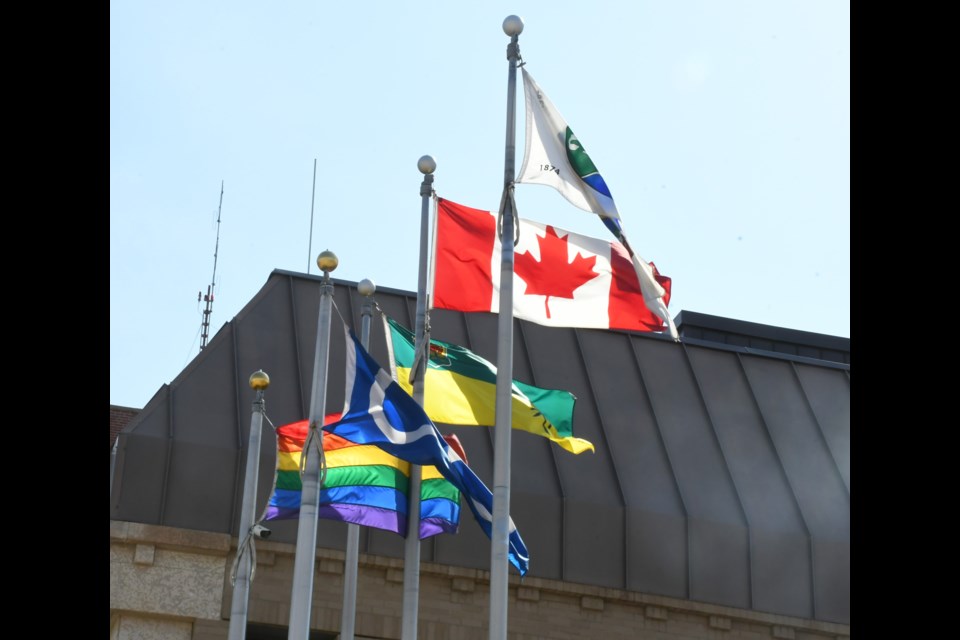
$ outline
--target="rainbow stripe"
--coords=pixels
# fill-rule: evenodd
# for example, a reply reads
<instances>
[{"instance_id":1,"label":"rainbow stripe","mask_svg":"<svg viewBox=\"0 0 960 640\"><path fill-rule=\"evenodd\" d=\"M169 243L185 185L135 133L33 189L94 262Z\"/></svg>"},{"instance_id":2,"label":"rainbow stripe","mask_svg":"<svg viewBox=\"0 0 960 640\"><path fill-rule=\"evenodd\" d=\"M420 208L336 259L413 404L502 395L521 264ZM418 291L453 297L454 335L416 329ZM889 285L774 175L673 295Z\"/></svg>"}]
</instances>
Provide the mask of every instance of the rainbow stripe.
<instances>
[{"instance_id":1,"label":"rainbow stripe","mask_svg":"<svg viewBox=\"0 0 960 640\"><path fill-rule=\"evenodd\" d=\"M373 445L358 445L337 435L323 433L323 446L327 469L320 495L318 517L382 529L406 536L408 507L409 463L392 456ZM308 420L303 420L277 428L277 464L275 484L262 520L294 519L299 517L302 487L299 470L303 447L307 436ZM460 507L460 492L440 474L436 467L425 467L421 471L420 539L441 533L456 533L459 527ZM339 414L332 414L325 417L325 425L339 420Z\"/></svg>"}]
</instances>

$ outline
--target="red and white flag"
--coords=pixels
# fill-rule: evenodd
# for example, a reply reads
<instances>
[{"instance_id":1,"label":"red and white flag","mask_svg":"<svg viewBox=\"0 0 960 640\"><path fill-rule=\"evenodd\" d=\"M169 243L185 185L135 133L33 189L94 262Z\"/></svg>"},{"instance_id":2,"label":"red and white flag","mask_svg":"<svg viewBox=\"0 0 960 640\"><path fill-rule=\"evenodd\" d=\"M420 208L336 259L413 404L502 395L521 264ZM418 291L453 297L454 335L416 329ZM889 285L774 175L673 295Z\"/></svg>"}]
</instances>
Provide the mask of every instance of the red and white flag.
<instances>
[{"instance_id":1,"label":"red and white flag","mask_svg":"<svg viewBox=\"0 0 960 640\"><path fill-rule=\"evenodd\" d=\"M657 332L665 330L664 321L648 309L643 298L636 270L626 249L619 243L581 235L533 221L516 219L519 229L519 241L514 250L513 316L546 326L594 328ZM499 312L499 289L501 270L501 244L497 236L497 213L463 206L438 197L433 280L432 307L461 311ZM670 300L671 279L658 273L653 263L649 263L656 280L664 289L663 304Z\"/></svg>"}]
</instances>

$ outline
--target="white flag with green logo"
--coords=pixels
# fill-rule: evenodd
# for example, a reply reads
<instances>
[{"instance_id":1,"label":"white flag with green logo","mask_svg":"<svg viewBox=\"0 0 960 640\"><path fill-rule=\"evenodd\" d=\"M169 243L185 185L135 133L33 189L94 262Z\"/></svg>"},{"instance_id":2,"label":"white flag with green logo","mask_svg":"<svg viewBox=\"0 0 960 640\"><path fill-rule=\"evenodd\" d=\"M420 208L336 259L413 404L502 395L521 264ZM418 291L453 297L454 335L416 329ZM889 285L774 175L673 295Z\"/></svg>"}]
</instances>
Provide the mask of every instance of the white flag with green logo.
<instances>
[{"instance_id":1,"label":"white flag with green logo","mask_svg":"<svg viewBox=\"0 0 960 640\"><path fill-rule=\"evenodd\" d=\"M527 71L522 67L526 107L526 133L525 156L516 183L541 184L555 188L571 203L581 209L595 213L603 217L618 219L619 215L607 185L581 144L559 113Z\"/></svg>"}]
</instances>

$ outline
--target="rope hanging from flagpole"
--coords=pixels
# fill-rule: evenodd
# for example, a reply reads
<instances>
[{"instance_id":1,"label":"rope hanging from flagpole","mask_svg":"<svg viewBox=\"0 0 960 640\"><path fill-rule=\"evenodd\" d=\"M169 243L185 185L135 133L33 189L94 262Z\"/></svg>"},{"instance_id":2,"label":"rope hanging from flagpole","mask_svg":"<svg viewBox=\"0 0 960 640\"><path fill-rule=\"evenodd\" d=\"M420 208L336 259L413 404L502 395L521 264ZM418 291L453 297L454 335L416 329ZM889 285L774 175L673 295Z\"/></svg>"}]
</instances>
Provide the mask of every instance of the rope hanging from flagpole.
<instances>
[{"instance_id":1,"label":"rope hanging from flagpole","mask_svg":"<svg viewBox=\"0 0 960 640\"><path fill-rule=\"evenodd\" d=\"M427 273L425 297L425 308L428 312L433 306L433 294L435 274L437 232L439 197L435 189L431 194L432 209L430 214L428 240Z\"/></svg>"},{"instance_id":2,"label":"rope hanging from flagpole","mask_svg":"<svg viewBox=\"0 0 960 640\"><path fill-rule=\"evenodd\" d=\"M347 324L345 320L340 312L338 307L335 301L331 299L331 302L332 308L337 314L337 315L341 320L341 322L345 325Z\"/></svg>"},{"instance_id":3,"label":"rope hanging from flagpole","mask_svg":"<svg viewBox=\"0 0 960 640\"><path fill-rule=\"evenodd\" d=\"M514 229L514 247L519 243L519 226L516 222L517 213L514 196L514 182L511 182L504 187L498 212L497 225L497 236L502 242L502 222L507 198L510 198L511 207L515 218Z\"/></svg>"},{"instance_id":4,"label":"rope hanging from flagpole","mask_svg":"<svg viewBox=\"0 0 960 640\"><path fill-rule=\"evenodd\" d=\"M520 226L518 223L518 213L514 196L514 184L512 181L509 187L509 196L514 217L514 246L518 245L520 234Z\"/></svg>"},{"instance_id":5,"label":"rope hanging from flagpole","mask_svg":"<svg viewBox=\"0 0 960 640\"><path fill-rule=\"evenodd\" d=\"M231 585L235 586L236 579L240 561L243 553L249 547L251 565L250 576L251 583L254 578L256 570L256 551L253 530L256 525L261 523L266 514L267 506L265 505L260 518L248 531L243 541L238 545L238 549L236 557L232 567L230 577ZM276 433L276 427L269 418L265 411L261 410L261 415ZM274 479L273 486L269 495L274 495L276 488L276 479Z\"/></svg>"},{"instance_id":6,"label":"rope hanging from flagpole","mask_svg":"<svg viewBox=\"0 0 960 640\"><path fill-rule=\"evenodd\" d=\"M270 497L276 494L276 483L277 475L275 472L272 484L271 489L268 495L267 502L261 512L261 515L256 524L261 524L266 517L269 506ZM276 433L277 428L273 424L264 411L263 416ZM278 459L276 465L278 471L279 469L279 461Z\"/></svg>"},{"instance_id":7,"label":"rope hanging from flagpole","mask_svg":"<svg viewBox=\"0 0 960 640\"><path fill-rule=\"evenodd\" d=\"M231 586L235 586L235 583L241 558L244 552L249 548L250 558L250 581L252 582L255 576L256 566L256 552L253 532L253 526L251 526L246 535L243 541L238 547L237 554L231 570L230 578L231 582Z\"/></svg>"},{"instance_id":8,"label":"rope hanging from flagpole","mask_svg":"<svg viewBox=\"0 0 960 640\"><path fill-rule=\"evenodd\" d=\"M267 510L269 506L269 496L276 494L276 473L275 473L270 492L267 499L267 503L261 513L261 515L256 524L262 523L267 514ZM263 417L276 433L277 429L267 415L265 411L261 412ZM277 462L277 470L279 470L279 459Z\"/></svg>"},{"instance_id":9,"label":"rope hanging from flagpole","mask_svg":"<svg viewBox=\"0 0 960 640\"><path fill-rule=\"evenodd\" d=\"M501 201L498 208L497 225L497 236L498 240L502 241L502 221L504 213L504 209L507 195L507 187L505 186L501 196Z\"/></svg>"},{"instance_id":10,"label":"rope hanging from flagpole","mask_svg":"<svg viewBox=\"0 0 960 640\"><path fill-rule=\"evenodd\" d=\"M322 489L327 470L325 455L321 442L322 438L317 433L317 425L315 421L313 424L309 425L308 431L308 435L304 444L303 450L300 461L299 472L302 480L305 469L305 463L308 453L309 448L312 446L316 447L320 460L319 485ZM321 430L324 425L320 425Z\"/></svg>"},{"instance_id":11,"label":"rope hanging from flagpole","mask_svg":"<svg viewBox=\"0 0 960 640\"><path fill-rule=\"evenodd\" d=\"M411 365L410 372L408 376L409 383L413 385L417 379L416 375L419 370L419 364L422 358L428 363L424 367L425 372L429 362L429 351L430 335L431 331L429 315L429 310L425 310L424 321L424 335L418 338L414 351L414 359Z\"/></svg>"},{"instance_id":12,"label":"rope hanging from flagpole","mask_svg":"<svg viewBox=\"0 0 960 640\"><path fill-rule=\"evenodd\" d=\"M263 417L274 431L276 431L276 427L268 417L265 412L261 412Z\"/></svg>"},{"instance_id":13,"label":"rope hanging from flagpole","mask_svg":"<svg viewBox=\"0 0 960 640\"><path fill-rule=\"evenodd\" d=\"M302 480L305 470L306 460L308 456L308 452L311 446L316 447L319 457L319 485L322 490L327 471L327 467L325 457L325 453L322 446L322 437L317 434L318 428L316 420L308 426L308 434L304 444L299 464L299 473ZM346 322L338 308L335 301L331 299L332 308L337 314L343 324L346 325ZM320 424L318 429L322 429L324 425Z\"/></svg>"}]
</instances>

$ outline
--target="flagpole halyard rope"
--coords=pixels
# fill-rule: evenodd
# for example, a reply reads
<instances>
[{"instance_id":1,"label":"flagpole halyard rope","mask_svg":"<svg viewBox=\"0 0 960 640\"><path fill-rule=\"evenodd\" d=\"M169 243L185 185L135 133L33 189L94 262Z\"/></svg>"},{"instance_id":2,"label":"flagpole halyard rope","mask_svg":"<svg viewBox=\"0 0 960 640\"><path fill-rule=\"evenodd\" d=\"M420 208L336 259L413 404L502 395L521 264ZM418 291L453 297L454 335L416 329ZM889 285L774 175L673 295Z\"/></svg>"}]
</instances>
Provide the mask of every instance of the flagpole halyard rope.
<instances>
[{"instance_id":1,"label":"flagpole halyard rope","mask_svg":"<svg viewBox=\"0 0 960 640\"><path fill-rule=\"evenodd\" d=\"M308 424L308 434L305 440L303 450L302 448L299 464L299 473L302 483L302 480L305 468L305 463L307 456L307 452L310 445L313 433L313 426Z\"/></svg>"},{"instance_id":2,"label":"flagpole halyard rope","mask_svg":"<svg viewBox=\"0 0 960 640\"><path fill-rule=\"evenodd\" d=\"M266 414L265 412L262 412L263 417L271 427L275 432L277 428L275 426Z\"/></svg>"},{"instance_id":3,"label":"flagpole halyard rope","mask_svg":"<svg viewBox=\"0 0 960 640\"><path fill-rule=\"evenodd\" d=\"M516 219L517 214L514 196L514 182L511 182L504 187L498 212L497 225L497 238L502 241L502 223L506 201L508 197L511 203L513 214ZM514 246L518 245L519 237L519 225L514 223Z\"/></svg>"},{"instance_id":4,"label":"flagpole halyard rope","mask_svg":"<svg viewBox=\"0 0 960 640\"><path fill-rule=\"evenodd\" d=\"M335 301L331 298L331 304L334 311L336 312L338 316L345 325L347 324L345 320L340 312L338 307Z\"/></svg>"},{"instance_id":5,"label":"flagpole halyard rope","mask_svg":"<svg viewBox=\"0 0 960 640\"><path fill-rule=\"evenodd\" d=\"M319 481L319 485L321 492L325 482L325 478L327 473L327 465L325 457L325 453L320 442L320 438L316 438L316 445L318 448L320 458Z\"/></svg>"},{"instance_id":6,"label":"flagpole halyard rope","mask_svg":"<svg viewBox=\"0 0 960 640\"><path fill-rule=\"evenodd\" d=\"M244 552L249 548L250 556L250 581L252 582L255 576L256 566L256 553L253 532L252 534L253 526L248 531L243 541L238 547L237 554L231 570L230 578L232 587L236 585L235 584L241 558Z\"/></svg>"},{"instance_id":7,"label":"flagpole halyard rope","mask_svg":"<svg viewBox=\"0 0 960 640\"><path fill-rule=\"evenodd\" d=\"M425 310L424 319L424 334L422 338L418 339L414 347L414 357L408 377L408 381L410 385L414 384L417 378L417 374L419 371L419 364L422 358L425 362L424 369L424 375L426 375L426 370L429 365L429 355L430 335L431 331L429 310ZM393 355L391 352L390 356L392 359Z\"/></svg>"},{"instance_id":8,"label":"flagpole halyard rope","mask_svg":"<svg viewBox=\"0 0 960 640\"><path fill-rule=\"evenodd\" d=\"M505 186L501 196L501 201L498 209L497 224L497 239L502 241L502 223L504 212L504 208L506 200L507 195Z\"/></svg>"},{"instance_id":9,"label":"flagpole halyard rope","mask_svg":"<svg viewBox=\"0 0 960 640\"><path fill-rule=\"evenodd\" d=\"M514 196L515 189L514 188L514 182L511 182L508 188L509 192L509 196L514 217L514 246L518 245L520 234L520 226L517 221L519 217Z\"/></svg>"},{"instance_id":10,"label":"flagpole halyard rope","mask_svg":"<svg viewBox=\"0 0 960 640\"><path fill-rule=\"evenodd\" d=\"M252 582L254 578L256 570L256 553L254 537L252 532L254 527L262 522L266 514L269 503L269 497L259 519L248 531L243 541L239 544L237 554L230 575L231 585L234 587L241 558L246 549L249 548L250 554L250 581ZM268 417L265 411L261 411L261 415L271 427L276 432L276 427ZM276 488L276 480L274 477L274 483L270 495L274 495Z\"/></svg>"},{"instance_id":11,"label":"flagpole halyard rope","mask_svg":"<svg viewBox=\"0 0 960 640\"><path fill-rule=\"evenodd\" d=\"M315 422L308 427L308 435L304 445L299 467L299 472L302 480L305 469L305 463L308 455L308 451L311 446L316 447L319 456L320 464L319 484L322 490L327 468L324 452L321 441L322 437L317 434L317 426Z\"/></svg>"}]
</instances>

